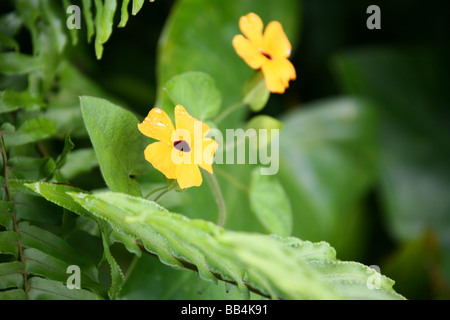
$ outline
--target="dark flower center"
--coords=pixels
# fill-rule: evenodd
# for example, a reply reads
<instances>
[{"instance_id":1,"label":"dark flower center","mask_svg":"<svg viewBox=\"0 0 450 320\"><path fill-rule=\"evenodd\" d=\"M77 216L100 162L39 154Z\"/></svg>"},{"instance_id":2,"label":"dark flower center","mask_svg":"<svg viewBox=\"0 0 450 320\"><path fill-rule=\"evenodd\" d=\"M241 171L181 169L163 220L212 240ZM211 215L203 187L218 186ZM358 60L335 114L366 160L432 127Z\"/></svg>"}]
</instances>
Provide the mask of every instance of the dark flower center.
<instances>
[{"instance_id":1,"label":"dark flower center","mask_svg":"<svg viewBox=\"0 0 450 320\"><path fill-rule=\"evenodd\" d=\"M272 58L271 54L266 52L262 50L259 50L261 54L267 58L267 59L272 60Z\"/></svg>"},{"instance_id":2,"label":"dark flower center","mask_svg":"<svg viewBox=\"0 0 450 320\"><path fill-rule=\"evenodd\" d=\"M191 149L188 143L184 140L179 140L174 142L174 148L180 151L186 152L190 152L191 150Z\"/></svg>"}]
</instances>

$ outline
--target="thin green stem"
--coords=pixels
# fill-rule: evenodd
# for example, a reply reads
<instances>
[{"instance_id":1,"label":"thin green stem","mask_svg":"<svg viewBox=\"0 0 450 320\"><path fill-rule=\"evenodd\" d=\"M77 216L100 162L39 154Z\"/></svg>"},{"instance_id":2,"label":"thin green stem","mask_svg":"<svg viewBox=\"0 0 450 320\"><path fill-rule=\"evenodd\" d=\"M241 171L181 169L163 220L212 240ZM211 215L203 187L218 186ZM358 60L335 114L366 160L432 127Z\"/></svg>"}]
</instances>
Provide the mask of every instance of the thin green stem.
<instances>
[{"instance_id":1,"label":"thin green stem","mask_svg":"<svg viewBox=\"0 0 450 320\"><path fill-rule=\"evenodd\" d=\"M158 202L158 200L159 200L167 193L173 189L167 189L163 191L154 199L154 202Z\"/></svg>"},{"instance_id":2,"label":"thin green stem","mask_svg":"<svg viewBox=\"0 0 450 320\"><path fill-rule=\"evenodd\" d=\"M222 113L217 116L213 122L217 125L218 124L225 119L228 115L237 110L247 105L247 103L242 102L238 102L226 108Z\"/></svg>"},{"instance_id":3,"label":"thin green stem","mask_svg":"<svg viewBox=\"0 0 450 320\"><path fill-rule=\"evenodd\" d=\"M223 226L225 224L227 212L226 211L226 207L224 199L219 185L217 180L215 176L211 174L206 174L207 179L215 196L219 211L219 217L217 225L219 226Z\"/></svg>"},{"instance_id":4,"label":"thin green stem","mask_svg":"<svg viewBox=\"0 0 450 320\"><path fill-rule=\"evenodd\" d=\"M160 187L153 190L148 193L144 198L146 198L146 199L152 195L157 192L168 188L168 186L162 186L164 187Z\"/></svg>"},{"instance_id":5,"label":"thin green stem","mask_svg":"<svg viewBox=\"0 0 450 320\"><path fill-rule=\"evenodd\" d=\"M26 269L25 268L26 259L24 255L23 250L22 244L20 238L20 231L17 220L15 211L14 209L12 213L11 211L11 215L13 222L13 227L15 232L19 235L19 239L17 243L19 254L20 261L23 263L23 268L22 272L24 283L24 290L28 301L29 298L29 288ZM3 134L0 130L0 140L2 144L1 152L3 160L5 180L5 185L4 187L7 198L9 202L14 203L10 193L8 184L9 180L8 178L9 172L8 159L6 151L6 146L3 138Z\"/></svg>"}]
</instances>

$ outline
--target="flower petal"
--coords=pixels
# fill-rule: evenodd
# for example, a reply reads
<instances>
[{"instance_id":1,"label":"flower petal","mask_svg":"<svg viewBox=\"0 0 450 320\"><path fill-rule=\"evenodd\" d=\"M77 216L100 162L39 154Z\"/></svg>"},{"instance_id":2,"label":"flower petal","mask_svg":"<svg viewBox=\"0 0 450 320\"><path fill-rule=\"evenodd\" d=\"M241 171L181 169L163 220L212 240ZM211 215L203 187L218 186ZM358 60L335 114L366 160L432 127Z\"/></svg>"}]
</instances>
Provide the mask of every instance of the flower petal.
<instances>
[{"instance_id":1,"label":"flower petal","mask_svg":"<svg viewBox=\"0 0 450 320\"><path fill-rule=\"evenodd\" d=\"M172 150L174 149L170 143L164 142L159 141L148 145L144 152L145 159L153 165L156 169L160 171L169 179L176 179L177 175L177 165L173 162L172 157Z\"/></svg>"},{"instance_id":2,"label":"flower petal","mask_svg":"<svg viewBox=\"0 0 450 320\"><path fill-rule=\"evenodd\" d=\"M241 31L255 46L260 47L263 43L263 23L261 19L256 13L250 13L241 17L239 21L239 26Z\"/></svg>"},{"instance_id":3,"label":"flower petal","mask_svg":"<svg viewBox=\"0 0 450 320\"><path fill-rule=\"evenodd\" d=\"M172 122L170 118L165 111L158 108L154 108L150 110L147 116L142 123L138 124L138 128L141 133L151 138L169 143L171 143L171 137L172 133L175 129Z\"/></svg>"},{"instance_id":4,"label":"flower petal","mask_svg":"<svg viewBox=\"0 0 450 320\"><path fill-rule=\"evenodd\" d=\"M211 131L209 126L193 117L187 112L183 106L177 105L175 108L175 120L177 131L180 129L186 130L189 132L191 141L195 141L195 134L201 134L201 138L205 136Z\"/></svg>"},{"instance_id":5,"label":"flower petal","mask_svg":"<svg viewBox=\"0 0 450 320\"><path fill-rule=\"evenodd\" d=\"M267 26L264 33L264 49L268 52L275 58L281 57L286 58L290 56L292 47L286 35L283 30L282 25L277 21L271 21Z\"/></svg>"},{"instance_id":6,"label":"flower petal","mask_svg":"<svg viewBox=\"0 0 450 320\"><path fill-rule=\"evenodd\" d=\"M177 172L176 170L178 185L179 183L180 188L184 189L187 188L194 186L200 186L202 183L203 179L199 168L198 165L192 164L181 164L177 166Z\"/></svg>"},{"instance_id":7,"label":"flower petal","mask_svg":"<svg viewBox=\"0 0 450 320\"><path fill-rule=\"evenodd\" d=\"M265 59L256 46L242 35L236 35L233 39L232 44L236 52L251 68L256 69L260 69Z\"/></svg>"},{"instance_id":8,"label":"flower petal","mask_svg":"<svg viewBox=\"0 0 450 320\"><path fill-rule=\"evenodd\" d=\"M275 59L264 64L262 68L262 71L264 75L267 88L274 93L284 93L285 89L289 87L289 80L296 80L296 72L294 67L290 61L283 58L278 58L280 59Z\"/></svg>"},{"instance_id":9,"label":"flower petal","mask_svg":"<svg viewBox=\"0 0 450 320\"><path fill-rule=\"evenodd\" d=\"M212 164L214 160L214 156L216 151L218 148L218 143L212 139L210 138L205 138L202 143L202 161L199 165L199 167L205 170L211 174L213 174Z\"/></svg>"}]
</instances>

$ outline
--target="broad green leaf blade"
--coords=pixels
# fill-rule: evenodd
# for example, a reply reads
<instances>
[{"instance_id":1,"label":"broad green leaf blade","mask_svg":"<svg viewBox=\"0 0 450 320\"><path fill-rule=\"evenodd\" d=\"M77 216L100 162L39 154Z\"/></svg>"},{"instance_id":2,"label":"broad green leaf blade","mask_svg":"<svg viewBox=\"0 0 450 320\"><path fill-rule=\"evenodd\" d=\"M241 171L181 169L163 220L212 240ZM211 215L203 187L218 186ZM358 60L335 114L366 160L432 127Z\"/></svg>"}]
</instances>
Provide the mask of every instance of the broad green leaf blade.
<instances>
[{"instance_id":1,"label":"broad green leaf blade","mask_svg":"<svg viewBox=\"0 0 450 320\"><path fill-rule=\"evenodd\" d=\"M299 299L339 299L340 295L337 291L327 285L325 281L319 278L318 274L304 262L296 259L294 251L273 238L261 235L244 234L229 232L219 237L224 244L230 246L237 258L247 264L247 275L251 282L260 283L260 290L270 292L272 298ZM285 277L279 275L280 274L289 275Z\"/></svg>"},{"instance_id":2,"label":"broad green leaf blade","mask_svg":"<svg viewBox=\"0 0 450 320\"><path fill-rule=\"evenodd\" d=\"M133 0L132 7L132 14L135 15L139 12L143 5L145 0Z\"/></svg>"},{"instance_id":3,"label":"broad green leaf blade","mask_svg":"<svg viewBox=\"0 0 450 320\"><path fill-rule=\"evenodd\" d=\"M290 235L292 231L292 214L289 199L282 186L275 177L267 175L261 175L261 168L258 167L252 170L252 177L250 189L250 201L253 212L258 218L258 219L269 232L285 237Z\"/></svg>"},{"instance_id":4,"label":"broad green leaf blade","mask_svg":"<svg viewBox=\"0 0 450 320\"><path fill-rule=\"evenodd\" d=\"M280 167L278 176L289 197L294 213L294 233L312 241L328 241L342 254L349 254L349 250L357 250L363 239L363 226L359 224L360 209L361 201L373 185L376 171L376 142L375 129L377 121L375 110L364 102L350 98L333 98L308 104L302 108L286 114L280 119L285 125L280 134ZM344 235L340 230L346 230Z\"/></svg>"},{"instance_id":5,"label":"broad green leaf blade","mask_svg":"<svg viewBox=\"0 0 450 320\"><path fill-rule=\"evenodd\" d=\"M90 43L94 34L95 34L94 19L92 15L92 0L82 0L83 9L83 14L85 19L87 30L87 38L89 43Z\"/></svg>"},{"instance_id":6,"label":"broad green leaf blade","mask_svg":"<svg viewBox=\"0 0 450 320\"><path fill-rule=\"evenodd\" d=\"M41 117L33 118L26 121L18 128L18 130L12 133L5 132L4 135L5 142L7 146L16 146L34 142L44 139L48 138L56 132L56 124L52 121L48 119Z\"/></svg>"},{"instance_id":7,"label":"broad green leaf blade","mask_svg":"<svg viewBox=\"0 0 450 320\"><path fill-rule=\"evenodd\" d=\"M23 285L23 266L22 262L16 261L10 262L0 263L0 290L11 288L21 288Z\"/></svg>"},{"instance_id":8,"label":"broad green leaf blade","mask_svg":"<svg viewBox=\"0 0 450 320\"><path fill-rule=\"evenodd\" d=\"M202 121L215 115L221 107L221 94L216 87L213 79L208 74L201 72L187 72L171 78L166 84L165 88L174 106L179 104L185 107L189 114Z\"/></svg>"},{"instance_id":9,"label":"broad green leaf blade","mask_svg":"<svg viewBox=\"0 0 450 320\"><path fill-rule=\"evenodd\" d=\"M231 232L205 221L188 219L184 216L168 212L154 202L118 193L106 192L93 195L71 193L72 198L93 214L106 221L116 230L142 243L146 249L157 255L161 261L173 267L181 267L198 270L200 277L206 280L214 280L210 277L233 282L242 290L249 288L271 298L298 299L302 298L325 299L350 297L340 285L342 281L332 282L326 272L333 272L343 281L353 276L362 279L362 272L368 271L367 267L354 263L342 263L336 260L334 250L323 242L315 245L293 238L281 239L269 236L239 232ZM383 277L379 293L366 293L359 282L352 292L359 298L402 298L401 296L385 292L392 291L392 281ZM328 264L331 268L324 270L313 268L317 261ZM346 264L354 266L340 273L338 267Z\"/></svg>"},{"instance_id":10,"label":"broad green leaf blade","mask_svg":"<svg viewBox=\"0 0 450 320\"><path fill-rule=\"evenodd\" d=\"M104 178L108 186L112 191L121 192L137 196L142 196L139 185L131 176L137 174L142 174L149 168L149 164L145 161L144 154L145 147L149 144L149 139L140 133L137 127L139 122L133 114L105 100L98 98L84 96L80 98L83 118L99 162L100 167Z\"/></svg>"},{"instance_id":11,"label":"broad green leaf blade","mask_svg":"<svg viewBox=\"0 0 450 320\"><path fill-rule=\"evenodd\" d=\"M56 161L56 167L59 169L65 164L66 158L68 154L72 151L75 146L71 139L70 134L69 132L68 134L66 134L64 141L64 145L63 149L61 153L58 157Z\"/></svg>"},{"instance_id":12,"label":"broad green leaf blade","mask_svg":"<svg viewBox=\"0 0 450 320\"><path fill-rule=\"evenodd\" d=\"M17 258L18 256L18 245L19 237L17 233L13 231L2 231L4 232L0 232L0 254L10 254Z\"/></svg>"},{"instance_id":13,"label":"broad green leaf blade","mask_svg":"<svg viewBox=\"0 0 450 320\"><path fill-rule=\"evenodd\" d=\"M34 277L30 279L29 284L30 287L29 294L30 299L37 300L102 300L102 298L90 291L82 289L68 289L63 283L38 277Z\"/></svg>"},{"instance_id":14,"label":"broad green leaf blade","mask_svg":"<svg viewBox=\"0 0 450 320\"><path fill-rule=\"evenodd\" d=\"M8 163L11 168L9 178L12 179L35 180L39 180L51 177L55 170L56 166L54 160L50 158L38 158L17 156L9 159Z\"/></svg>"}]
</instances>

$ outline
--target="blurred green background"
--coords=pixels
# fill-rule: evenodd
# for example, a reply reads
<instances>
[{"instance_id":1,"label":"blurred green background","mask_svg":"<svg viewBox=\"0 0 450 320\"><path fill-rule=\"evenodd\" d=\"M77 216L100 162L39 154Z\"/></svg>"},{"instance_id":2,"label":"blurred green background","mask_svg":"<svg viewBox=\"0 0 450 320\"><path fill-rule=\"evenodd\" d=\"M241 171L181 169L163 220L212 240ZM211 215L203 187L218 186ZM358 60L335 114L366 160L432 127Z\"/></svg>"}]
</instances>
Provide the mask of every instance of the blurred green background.
<instances>
[{"instance_id":1,"label":"blurred green background","mask_svg":"<svg viewBox=\"0 0 450 320\"><path fill-rule=\"evenodd\" d=\"M286 124L280 136L281 166L277 177L289 195L294 216L293 236L312 241L326 241L336 248L339 258L379 266L381 272L396 281L395 290L409 299L450 299L450 93L448 80L450 44L449 2L438 1L398 0L387 1L304 0L300 1L282 1L284 10L272 10L276 4L265 10L263 3L269 5L270 1L260 2L254 11L262 16L265 24L274 19L282 22L294 46L292 61L296 68L298 78L283 95L272 95L266 108L261 112L282 119ZM69 60L97 86L78 87L80 94L97 92L131 109L142 118L156 102L162 80L156 76L169 77L171 71L159 70L157 64L158 42L168 17L173 13L194 23L183 26L172 25L175 39L177 27L192 30L194 35L208 32L198 28L211 16L234 7L252 8L252 1L209 2L194 13L186 9L190 1L158 0L145 4L137 16L130 17L126 28L116 28L100 61L96 61L93 46L83 41L68 50ZM185 298L184 292L189 292L191 274L172 270L152 258L142 257L121 294L127 298ZM215 220L214 216L208 216L207 209L216 210L207 187L188 190L181 198L167 197L163 205L189 216ZM227 228L240 230L261 231L254 219L242 217L249 204L224 187L231 216ZM105 187L100 172L94 169L70 182L87 190ZM373 3L381 7L381 30L367 30L367 7ZM144 183L158 182L161 177L154 170L140 180ZM252 72L234 55L231 60L248 76ZM89 146L89 142L82 134L74 140L76 147ZM22 51L26 53L29 34L24 33L19 36ZM236 166L231 171L235 177L246 174L247 169ZM177 278L171 290L162 279ZM235 28L225 31L231 35L236 33L239 14L235 19ZM233 80L223 73L223 82L233 85ZM145 295L149 292L144 283L152 283L152 296ZM201 197L200 193L209 193L207 200ZM222 178L222 186L231 184ZM217 60L222 58L218 49ZM200 56L203 48L198 46Z\"/></svg>"}]
</instances>

